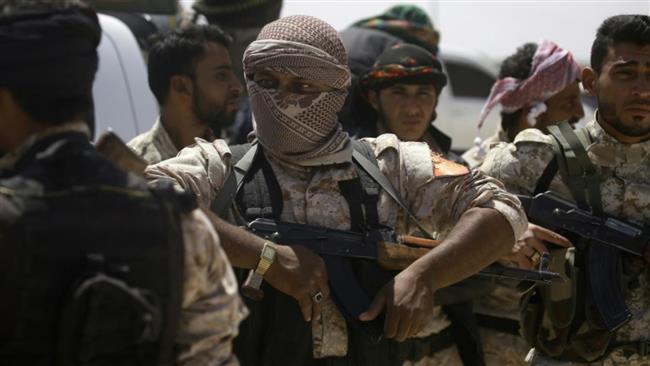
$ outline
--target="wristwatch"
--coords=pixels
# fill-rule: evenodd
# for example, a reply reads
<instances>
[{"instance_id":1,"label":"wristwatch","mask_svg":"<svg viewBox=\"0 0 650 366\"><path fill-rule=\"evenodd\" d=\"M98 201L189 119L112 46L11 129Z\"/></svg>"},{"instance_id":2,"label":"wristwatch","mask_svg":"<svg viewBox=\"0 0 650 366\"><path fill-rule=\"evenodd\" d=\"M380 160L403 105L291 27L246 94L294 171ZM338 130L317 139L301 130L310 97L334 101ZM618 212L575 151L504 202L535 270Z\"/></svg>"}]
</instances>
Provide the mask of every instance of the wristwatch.
<instances>
[{"instance_id":1,"label":"wristwatch","mask_svg":"<svg viewBox=\"0 0 650 366\"><path fill-rule=\"evenodd\" d=\"M264 275L275 260L276 253L276 249L274 244L268 241L264 243L260 256L260 259L255 270L251 271L245 283L242 287L242 292L247 296L255 300L261 300L263 296L263 293L261 289L262 280Z\"/></svg>"}]
</instances>

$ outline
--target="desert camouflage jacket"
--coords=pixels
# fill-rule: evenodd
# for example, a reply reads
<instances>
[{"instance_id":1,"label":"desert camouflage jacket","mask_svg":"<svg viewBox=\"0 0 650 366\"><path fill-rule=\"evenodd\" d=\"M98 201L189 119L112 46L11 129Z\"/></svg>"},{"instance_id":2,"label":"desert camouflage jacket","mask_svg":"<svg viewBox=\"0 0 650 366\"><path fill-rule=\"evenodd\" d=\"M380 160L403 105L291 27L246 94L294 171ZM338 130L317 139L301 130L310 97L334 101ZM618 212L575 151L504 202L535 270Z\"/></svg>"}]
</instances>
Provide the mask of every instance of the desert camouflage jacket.
<instances>
[{"instance_id":1,"label":"desert camouflage jacket","mask_svg":"<svg viewBox=\"0 0 650 366\"><path fill-rule=\"evenodd\" d=\"M586 125L592 142L587 149L588 154L593 163L601 168L601 192L603 208L606 213L643 224L650 224L650 141L634 144L623 144L605 132L595 119ZM544 134L537 129L529 129L520 133L512 144L499 144L490 151L480 169L487 174L501 180L511 192L530 195L534 191L536 184L542 173L553 157L552 137ZM630 341L650 339L650 271L641 259L626 257L623 264L624 274L633 278L626 290L626 302L633 314L632 320L616 332L616 341ZM643 357L616 349L605 360L603 364L650 365L650 356ZM568 198L572 195L557 173L550 185L551 190Z\"/></svg>"}]
</instances>

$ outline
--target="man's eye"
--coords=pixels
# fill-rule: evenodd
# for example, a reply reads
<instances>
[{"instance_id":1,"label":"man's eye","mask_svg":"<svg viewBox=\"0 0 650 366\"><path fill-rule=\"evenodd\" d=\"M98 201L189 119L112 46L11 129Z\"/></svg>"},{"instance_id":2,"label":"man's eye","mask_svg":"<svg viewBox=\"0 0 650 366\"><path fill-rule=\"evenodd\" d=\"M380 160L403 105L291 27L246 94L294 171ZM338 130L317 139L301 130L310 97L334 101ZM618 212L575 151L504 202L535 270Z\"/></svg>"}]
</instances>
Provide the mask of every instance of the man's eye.
<instances>
[{"instance_id":1,"label":"man's eye","mask_svg":"<svg viewBox=\"0 0 650 366\"><path fill-rule=\"evenodd\" d=\"M620 70L616 71L615 75L621 78L627 79L635 76L635 72L631 70Z\"/></svg>"},{"instance_id":2,"label":"man's eye","mask_svg":"<svg viewBox=\"0 0 650 366\"><path fill-rule=\"evenodd\" d=\"M293 84L293 88L292 89L295 93L302 94L308 94L321 92L320 91L318 87L308 83L295 83L297 84Z\"/></svg>"},{"instance_id":3,"label":"man's eye","mask_svg":"<svg viewBox=\"0 0 650 366\"><path fill-rule=\"evenodd\" d=\"M255 81L259 86L265 89L276 89L277 87L277 82L274 81L276 80L268 79L259 79Z\"/></svg>"}]
</instances>

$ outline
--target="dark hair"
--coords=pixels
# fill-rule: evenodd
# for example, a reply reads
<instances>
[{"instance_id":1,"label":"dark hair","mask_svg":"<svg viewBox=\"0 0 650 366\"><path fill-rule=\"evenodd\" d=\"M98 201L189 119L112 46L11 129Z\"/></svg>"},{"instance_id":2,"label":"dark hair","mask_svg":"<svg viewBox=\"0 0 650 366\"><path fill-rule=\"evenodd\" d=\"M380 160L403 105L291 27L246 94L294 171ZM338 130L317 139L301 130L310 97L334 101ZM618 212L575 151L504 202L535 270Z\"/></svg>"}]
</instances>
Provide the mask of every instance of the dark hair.
<instances>
[{"instance_id":1,"label":"dark hair","mask_svg":"<svg viewBox=\"0 0 650 366\"><path fill-rule=\"evenodd\" d=\"M24 87L8 86L6 88L11 94L18 105L29 117L36 121L53 125L59 125L72 120L86 120L92 116L90 114L93 109L93 100L92 93L82 94L74 96L59 96L43 93L35 93L32 87Z\"/></svg>"},{"instance_id":2,"label":"dark hair","mask_svg":"<svg viewBox=\"0 0 650 366\"><path fill-rule=\"evenodd\" d=\"M532 69L532 63L535 52L537 51L538 45L534 43L527 43L517 48L516 52L508 57L502 62L499 73L498 78L501 79L508 77L512 77L518 79L525 79L529 77ZM521 116L522 109L509 113L505 112L501 112L501 126L504 131L509 130Z\"/></svg>"},{"instance_id":3,"label":"dark hair","mask_svg":"<svg viewBox=\"0 0 650 366\"><path fill-rule=\"evenodd\" d=\"M174 30L168 33L154 35L148 57L148 80L150 88L160 105L164 104L168 91L170 79L175 75L184 75L193 77L197 61L205 52L206 44L212 42L220 44L226 47L232 42L232 38L216 25L191 25L190 26Z\"/></svg>"},{"instance_id":4,"label":"dark hair","mask_svg":"<svg viewBox=\"0 0 650 366\"><path fill-rule=\"evenodd\" d=\"M253 5L246 5L245 1L204 0L202 3L195 3L194 8L197 14L203 14L210 24L216 24L228 28L250 28L261 27L279 18L283 2L282 0L272 0L260 1L260 0L249 2ZM230 10L226 9L233 6L228 3L235 3L240 4L241 9L236 10L234 9Z\"/></svg>"},{"instance_id":5,"label":"dark hair","mask_svg":"<svg viewBox=\"0 0 650 366\"><path fill-rule=\"evenodd\" d=\"M38 80L42 86L37 87L27 82L10 82L0 86L10 93L20 108L33 120L51 125L59 125L75 119L84 120L91 118L93 109L92 82L98 67L98 59L95 52L95 56L85 58L83 62L84 72L89 75L90 80L74 80L80 91L69 94L69 90L60 92L56 89L48 89L47 85L51 84L49 79ZM77 0L33 0L29 1L9 0L0 7L1 11L5 20L11 23L14 18L16 22L31 20L24 15L39 12L63 12L77 9L96 23L97 19L94 11L81 1ZM101 33L97 23L97 38ZM84 27L81 31L87 31Z\"/></svg>"},{"instance_id":6,"label":"dark hair","mask_svg":"<svg viewBox=\"0 0 650 366\"><path fill-rule=\"evenodd\" d=\"M590 62L592 69L598 73L602 70L603 61L607 55L609 47L616 43L633 43L639 45L645 45L650 44L650 17L643 15L618 15L607 18L598 29L595 40L592 45Z\"/></svg>"}]
</instances>

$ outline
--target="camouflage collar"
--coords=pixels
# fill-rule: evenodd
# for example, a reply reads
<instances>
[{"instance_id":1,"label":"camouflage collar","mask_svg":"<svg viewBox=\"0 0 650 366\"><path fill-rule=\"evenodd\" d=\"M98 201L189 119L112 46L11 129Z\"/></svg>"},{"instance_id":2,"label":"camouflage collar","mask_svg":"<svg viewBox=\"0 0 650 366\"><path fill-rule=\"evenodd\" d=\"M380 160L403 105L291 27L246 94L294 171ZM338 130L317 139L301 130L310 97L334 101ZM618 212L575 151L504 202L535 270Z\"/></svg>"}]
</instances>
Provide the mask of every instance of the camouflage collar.
<instances>
[{"instance_id":1,"label":"camouflage collar","mask_svg":"<svg viewBox=\"0 0 650 366\"><path fill-rule=\"evenodd\" d=\"M625 163L633 164L637 164L650 156L650 140L635 144L624 144L620 142L607 133L600 125L597 120L597 115L595 115L593 120L587 123L586 127L593 142L588 146L587 150L589 154L595 162L602 166L613 168Z\"/></svg>"}]
</instances>

